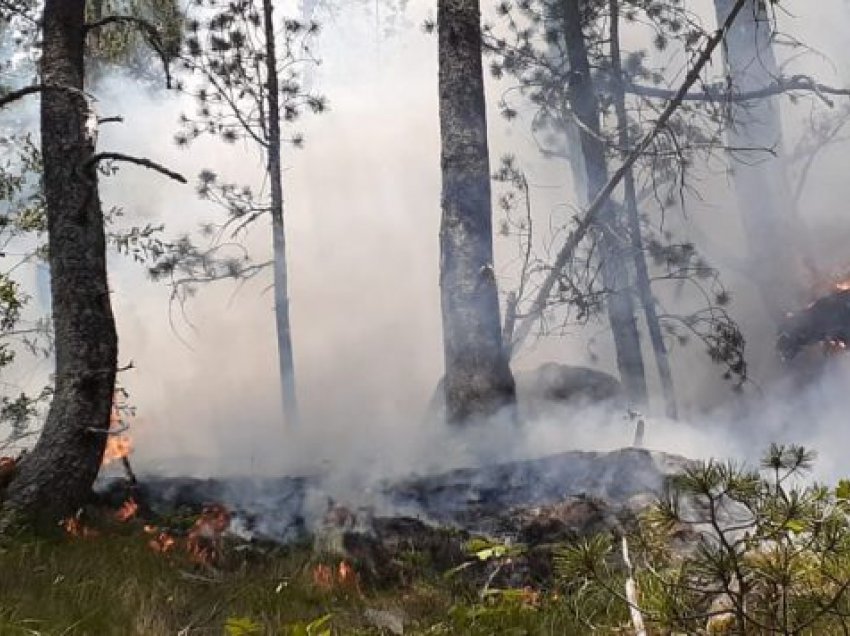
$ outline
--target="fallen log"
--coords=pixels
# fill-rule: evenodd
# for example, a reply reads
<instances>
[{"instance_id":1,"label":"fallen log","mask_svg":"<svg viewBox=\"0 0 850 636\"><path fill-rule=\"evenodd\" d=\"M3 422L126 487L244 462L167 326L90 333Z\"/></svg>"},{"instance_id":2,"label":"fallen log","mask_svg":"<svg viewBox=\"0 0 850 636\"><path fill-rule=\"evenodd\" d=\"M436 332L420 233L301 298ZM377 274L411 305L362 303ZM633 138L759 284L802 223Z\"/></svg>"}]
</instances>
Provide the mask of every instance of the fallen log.
<instances>
[{"instance_id":1,"label":"fallen log","mask_svg":"<svg viewBox=\"0 0 850 636\"><path fill-rule=\"evenodd\" d=\"M850 341L850 290L839 290L820 298L801 311L789 314L780 326L777 342L777 349L782 359L788 361L794 358L805 348L817 344L823 344L838 350L845 349Z\"/></svg>"}]
</instances>

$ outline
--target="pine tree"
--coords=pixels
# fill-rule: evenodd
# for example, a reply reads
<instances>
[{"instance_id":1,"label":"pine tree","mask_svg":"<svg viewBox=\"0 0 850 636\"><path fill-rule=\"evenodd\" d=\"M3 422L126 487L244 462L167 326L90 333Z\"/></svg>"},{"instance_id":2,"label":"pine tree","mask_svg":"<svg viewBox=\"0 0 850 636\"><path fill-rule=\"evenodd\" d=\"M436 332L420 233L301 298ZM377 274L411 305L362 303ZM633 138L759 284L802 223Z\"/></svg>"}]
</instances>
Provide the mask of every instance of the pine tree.
<instances>
[{"instance_id":1,"label":"pine tree","mask_svg":"<svg viewBox=\"0 0 850 636\"><path fill-rule=\"evenodd\" d=\"M307 110L318 114L327 108L325 100L302 90L300 73L313 61L309 48L310 40L319 30L315 22L305 24L293 19L283 19L281 31L275 19L272 0L245 0L235 3L210 0L205 7L213 12L202 19L189 20L184 63L189 73L179 86L195 97L198 105L196 115L182 117L182 129L177 138L178 144L185 145L203 135L213 135L227 142L247 140L257 147L264 157L270 191L267 199L246 187L239 188L221 182L218 176L208 171L203 173L199 189L202 196L223 202L231 218L225 225L237 234L260 218L271 218L275 305L280 381L285 419L289 426L295 426L299 419L295 381L295 369L290 317L289 274L286 258L285 201L282 178L283 145L301 146L304 138L297 132L286 135L285 130Z\"/></svg>"},{"instance_id":2,"label":"pine tree","mask_svg":"<svg viewBox=\"0 0 850 636\"><path fill-rule=\"evenodd\" d=\"M440 0L438 5L439 65L439 86L442 162L442 218L440 234L441 260L440 276L445 360L445 389L448 420L456 424L491 415L515 401L515 386L502 343L497 284L494 272L490 175L482 62L480 10L478 0Z\"/></svg>"}]
</instances>

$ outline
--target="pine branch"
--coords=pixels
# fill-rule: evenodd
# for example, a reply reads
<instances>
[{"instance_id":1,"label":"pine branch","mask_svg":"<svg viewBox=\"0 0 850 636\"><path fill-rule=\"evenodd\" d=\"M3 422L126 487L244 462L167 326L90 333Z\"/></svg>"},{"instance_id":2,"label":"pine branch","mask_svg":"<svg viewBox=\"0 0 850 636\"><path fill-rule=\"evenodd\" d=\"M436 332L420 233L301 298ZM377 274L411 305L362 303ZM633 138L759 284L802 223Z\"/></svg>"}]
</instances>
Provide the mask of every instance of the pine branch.
<instances>
[{"instance_id":1,"label":"pine branch","mask_svg":"<svg viewBox=\"0 0 850 636\"><path fill-rule=\"evenodd\" d=\"M629 171L666 126L676 111L682 104L703 70L748 0L737 0L722 26L714 32L681 85L663 111L651 131L647 133L595 197L557 255L551 270L540 286L532 306L517 329L512 351L515 352L530 333L535 322L542 316L550 296L563 269L572 257L576 249L598 217L613 192Z\"/></svg>"},{"instance_id":2,"label":"pine branch","mask_svg":"<svg viewBox=\"0 0 850 636\"><path fill-rule=\"evenodd\" d=\"M112 24L128 24L135 27L145 35L149 45L156 53L162 62L166 80L166 87L170 89L172 85L172 78L169 64L171 57L166 50L161 31L156 25L145 19L139 17L128 15L110 15L91 23L85 24L85 33L87 34L94 30L99 29Z\"/></svg>"},{"instance_id":3,"label":"pine branch","mask_svg":"<svg viewBox=\"0 0 850 636\"><path fill-rule=\"evenodd\" d=\"M796 75L789 78L780 78L775 82L766 87L739 93L708 87L704 91L693 93L689 92L684 95L683 101L716 102L724 103L752 101L796 91L803 91L812 92L830 106L834 104L826 95L845 96L850 96L850 89L833 87L816 82L813 78L803 75ZM673 99L677 93L668 89L628 83L625 88L628 93L651 98Z\"/></svg>"},{"instance_id":4,"label":"pine branch","mask_svg":"<svg viewBox=\"0 0 850 636\"><path fill-rule=\"evenodd\" d=\"M35 26L40 26L38 20L37 20L27 13L27 7L18 5L8 0L0 0L0 19L4 19L8 20L13 15L28 21ZM3 11L9 12L4 14Z\"/></svg>"}]
</instances>

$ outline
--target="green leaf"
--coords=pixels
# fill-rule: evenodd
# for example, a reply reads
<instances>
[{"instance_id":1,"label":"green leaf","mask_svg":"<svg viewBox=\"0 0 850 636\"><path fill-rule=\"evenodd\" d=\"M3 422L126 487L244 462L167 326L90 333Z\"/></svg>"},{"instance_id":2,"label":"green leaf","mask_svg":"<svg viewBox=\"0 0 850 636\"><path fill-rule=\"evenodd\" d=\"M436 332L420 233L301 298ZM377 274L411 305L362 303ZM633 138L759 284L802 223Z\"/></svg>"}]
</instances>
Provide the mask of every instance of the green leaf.
<instances>
[{"instance_id":1,"label":"green leaf","mask_svg":"<svg viewBox=\"0 0 850 636\"><path fill-rule=\"evenodd\" d=\"M806 529L806 524L802 520L796 519L789 519L785 524L785 528L789 531L796 533L801 533Z\"/></svg>"},{"instance_id":2,"label":"green leaf","mask_svg":"<svg viewBox=\"0 0 850 636\"><path fill-rule=\"evenodd\" d=\"M327 626L331 619L331 615L328 614L313 621L307 625L306 629L308 636L331 636L331 630Z\"/></svg>"},{"instance_id":3,"label":"green leaf","mask_svg":"<svg viewBox=\"0 0 850 636\"><path fill-rule=\"evenodd\" d=\"M255 636L262 633L262 626L258 623L247 617L229 617L225 623L225 632L226 636Z\"/></svg>"},{"instance_id":4,"label":"green leaf","mask_svg":"<svg viewBox=\"0 0 850 636\"><path fill-rule=\"evenodd\" d=\"M507 547L503 546L495 546L483 549L474 553L474 556L481 561L486 561L494 558L498 558L506 555L508 551Z\"/></svg>"}]
</instances>

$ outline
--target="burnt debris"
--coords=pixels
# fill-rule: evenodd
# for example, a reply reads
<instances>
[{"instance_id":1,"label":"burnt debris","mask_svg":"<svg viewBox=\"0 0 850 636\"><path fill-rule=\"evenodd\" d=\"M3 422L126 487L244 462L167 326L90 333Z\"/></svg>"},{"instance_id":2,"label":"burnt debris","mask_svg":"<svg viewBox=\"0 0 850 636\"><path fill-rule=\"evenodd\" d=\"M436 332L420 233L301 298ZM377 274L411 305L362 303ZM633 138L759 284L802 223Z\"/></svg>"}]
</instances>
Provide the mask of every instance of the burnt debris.
<instances>
[{"instance_id":1,"label":"burnt debris","mask_svg":"<svg viewBox=\"0 0 850 636\"><path fill-rule=\"evenodd\" d=\"M803 310L789 315L780 327L777 343L777 349L783 360L791 360L806 347L817 344L823 344L842 349L850 342L850 290L840 290L818 299Z\"/></svg>"}]
</instances>

